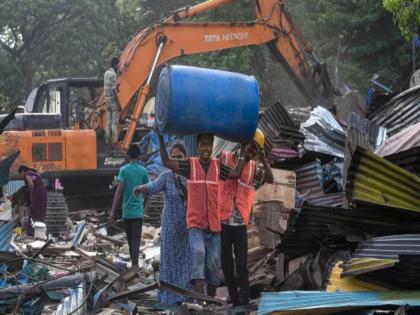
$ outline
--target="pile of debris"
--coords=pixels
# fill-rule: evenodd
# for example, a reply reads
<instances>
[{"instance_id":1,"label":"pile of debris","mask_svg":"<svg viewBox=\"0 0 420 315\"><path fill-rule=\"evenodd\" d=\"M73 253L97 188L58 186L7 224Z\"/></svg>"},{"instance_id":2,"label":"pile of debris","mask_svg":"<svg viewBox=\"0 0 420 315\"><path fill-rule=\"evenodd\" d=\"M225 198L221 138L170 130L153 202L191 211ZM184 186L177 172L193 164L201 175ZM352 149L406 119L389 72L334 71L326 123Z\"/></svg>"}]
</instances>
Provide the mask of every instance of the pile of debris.
<instances>
[{"instance_id":1,"label":"pile of debris","mask_svg":"<svg viewBox=\"0 0 420 315\"><path fill-rule=\"evenodd\" d=\"M253 215L254 224L249 230L249 259L251 306L234 311L258 310L258 314L334 314L352 313L413 314L420 308L420 292L418 288L420 265L420 252L417 245L420 239L420 198L420 88L416 87L400 94L382 104L373 106L368 118L352 112L344 124L323 107L316 107L299 127L285 108L278 101L261 115L259 126L267 135L266 148L273 170L275 184L263 186L256 194ZM105 211L70 212L67 217L51 215L46 226L35 227L37 239L23 236L16 230L10 203L3 203L0 211L0 269L0 313L45 314L132 314L138 313L151 314L164 310L187 315L192 307L197 314L225 314L230 311L225 299L212 298L159 281L160 217L164 200L160 194L149 202L142 238L140 270L131 269L127 243L121 222L108 223ZM206 307L186 304L172 308L156 303L156 289L189 297L188 301L207 301ZM214 150L216 155L225 149L236 149L239 145L218 139ZM218 293L219 298L228 295L222 287ZM54 203L61 204L58 194ZM301 119L295 109L292 114Z\"/></svg>"},{"instance_id":2,"label":"pile of debris","mask_svg":"<svg viewBox=\"0 0 420 315\"><path fill-rule=\"evenodd\" d=\"M154 263L159 261L160 249L160 229L149 226L143 227L141 250L140 271L132 270L126 237L119 220L115 224L103 223L106 219L105 213L87 212L71 214L69 219L70 229L69 237L59 236L55 233L47 239L45 234L36 230L36 238L14 234L15 219L0 226L1 245L0 260L1 271L0 294L0 313L36 314L85 314L96 311L100 314L123 314L119 310L124 310L131 314L144 308L146 313L155 308L157 282L155 278L157 269Z\"/></svg>"},{"instance_id":3,"label":"pile of debris","mask_svg":"<svg viewBox=\"0 0 420 315\"><path fill-rule=\"evenodd\" d=\"M420 87L415 87L394 97L371 113L368 119L351 112L345 125L339 122L332 113L321 107L315 108L307 121L301 124L300 132L305 136L301 144L303 149L297 157L285 157L274 162L274 167L290 172L289 178L295 177L296 201L294 206L284 206L290 201L286 198L267 199L256 205L256 218L262 243L273 249L254 265L251 290L254 298L258 298L258 290L272 292L261 294L257 314L369 314L418 314L420 306L420 292L418 283L420 226L420 120L417 116L420 111ZM293 181L285 183L275 176L278 189L285 193L293 185Z\"/></svg>"}]
</instances>

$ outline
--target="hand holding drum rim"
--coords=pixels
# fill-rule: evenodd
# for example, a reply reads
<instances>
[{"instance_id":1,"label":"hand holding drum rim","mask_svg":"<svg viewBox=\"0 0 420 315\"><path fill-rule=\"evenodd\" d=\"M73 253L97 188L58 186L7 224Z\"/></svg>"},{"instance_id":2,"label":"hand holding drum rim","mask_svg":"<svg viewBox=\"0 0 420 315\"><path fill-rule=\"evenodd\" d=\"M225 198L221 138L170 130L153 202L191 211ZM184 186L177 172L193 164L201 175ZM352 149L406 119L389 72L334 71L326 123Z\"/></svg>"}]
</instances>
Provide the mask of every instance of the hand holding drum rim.
<instances>
[{"instance_id":1,"label":"hand holding drum rim","mask_svg":"<svg viewBox=\"0 0 420 315\"><path fill-rule=\"evenodd\" d=\"M248 161L252 158L253 152L253 150L250 144L242 144L241 149L241 157L245 158L246 161Z\"/></svg>"},{"instance_id":2,"label":"hand holding drum rim","mask_svg":"<svg viewBox=\"0 0 420 315\"><path fill-rule=\"evenodd\" d=\"M263 161L265 158L265 153L264 149L261 148L256 145L254 145L253 151L255 155L259 161Z\"/></svg>"}]
</instances>

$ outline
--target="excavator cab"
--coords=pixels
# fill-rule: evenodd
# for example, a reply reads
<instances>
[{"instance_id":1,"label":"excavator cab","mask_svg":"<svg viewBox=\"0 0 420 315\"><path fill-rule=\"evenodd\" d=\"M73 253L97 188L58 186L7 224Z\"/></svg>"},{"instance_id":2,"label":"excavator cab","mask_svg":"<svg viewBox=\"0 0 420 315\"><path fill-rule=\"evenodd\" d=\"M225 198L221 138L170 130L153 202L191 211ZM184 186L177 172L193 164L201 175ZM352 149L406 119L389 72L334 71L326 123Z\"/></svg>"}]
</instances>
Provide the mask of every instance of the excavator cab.
<instances>
[{"instance_id":1,"label":"excavator cab","mask_svg":"<svg viewBox=\"0 0 420 315\"><path fill-rule=\"evenodd\" d=\"M66 78L64 79L56 79L48 81L33 90L29 95L24 106L18 107L22 110L15 115L15 119L5 128L6 131L11 130L17 130L21 131L26 130L57 129L89 129L90 125L89 123L93 115L99 116L100 114L96 112L96 103L102 92L103 86L103 81L99 79L92 79L82 78L78 79L72 78Z\"/></svg>"}]
</instances>

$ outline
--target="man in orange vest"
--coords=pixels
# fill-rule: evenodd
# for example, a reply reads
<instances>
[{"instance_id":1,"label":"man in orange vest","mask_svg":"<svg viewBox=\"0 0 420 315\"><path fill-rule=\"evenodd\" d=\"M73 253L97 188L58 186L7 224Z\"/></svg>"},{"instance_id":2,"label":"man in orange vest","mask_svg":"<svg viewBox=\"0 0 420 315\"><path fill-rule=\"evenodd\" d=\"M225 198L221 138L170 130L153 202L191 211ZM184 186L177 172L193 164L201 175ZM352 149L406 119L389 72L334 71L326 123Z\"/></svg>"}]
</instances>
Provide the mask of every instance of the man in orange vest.
<instances>
[{"instance_id":1,"label":"man in orange vest","mask_svg":"<svg viewBox=\"0 0 420 315\"><path fill-rule=\"evenodd\" d=\"M235 169L220 164L219 160L211 158L214 138L212 134L200 134L197 138L197 144L198 158L192 157L187 160L178 160L170 159L164 145L163 139L160 135L160 152L162 160L164 166L181 175L185 176L188 180L187 228L189 229L189 240L192 258L192 271L191 280L197 292L204 293L205 284L207 283L207 294L214 297L220 281L220 264L221 246L220 235L221 229L219 199L219 188L220 182L229 179L239 179L241 175L245 160L250 158L250 151L244 150L243 154L239 159Z\"/></svg>"},{"instance_id":2,"label":"man in orange vest","mask_svg":"<svg viewBox=\"0 0 420 315\"><path fill-rule=\"evenodd\" d=\"M221 263L227 286L233 306L244 305L248 304L249 300L249 283L247 263L248 243L246 227L248 223L254 200L254 182L256 170L256 162L252 159L246 162L241 176L239 180L227 180L220 185L221 190L220 199L222 230L221 234L222 248ZM252 148L253 153L253 158L257 158L263 164L266 183L273 183L273 175L269 165L264 155L264 135L260 129L257 129L253 140L248 146ZM231 167L236 164L236 160L232 152L223 151L221 159L221 164Z\"/></svg>"}]
</instances>

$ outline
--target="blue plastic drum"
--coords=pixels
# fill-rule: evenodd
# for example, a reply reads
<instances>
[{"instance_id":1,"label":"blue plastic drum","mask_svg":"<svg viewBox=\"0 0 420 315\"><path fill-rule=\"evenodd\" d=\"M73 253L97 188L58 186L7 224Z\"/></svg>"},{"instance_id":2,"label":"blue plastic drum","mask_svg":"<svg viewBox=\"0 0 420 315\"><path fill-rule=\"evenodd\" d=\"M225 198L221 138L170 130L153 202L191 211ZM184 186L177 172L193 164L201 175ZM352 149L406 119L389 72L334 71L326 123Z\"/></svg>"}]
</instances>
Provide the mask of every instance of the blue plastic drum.
<instances>
[{"instance_id":1,"label":"blue plastic drum","mask_svg":"<svg viewBox=\"0 0 420 315\"><path fill-rule=\"evenodd\" d=\"M157 126L160 133L169 134L187 135L205 133L211 133L227 140L242 143L250 141L253 137L258 124L259 100L260 102L258 83L255 77L226 71L186 66L171 66L165 65L161 71L158 82L155 105Z\"/></svg>"}]
</instances>

